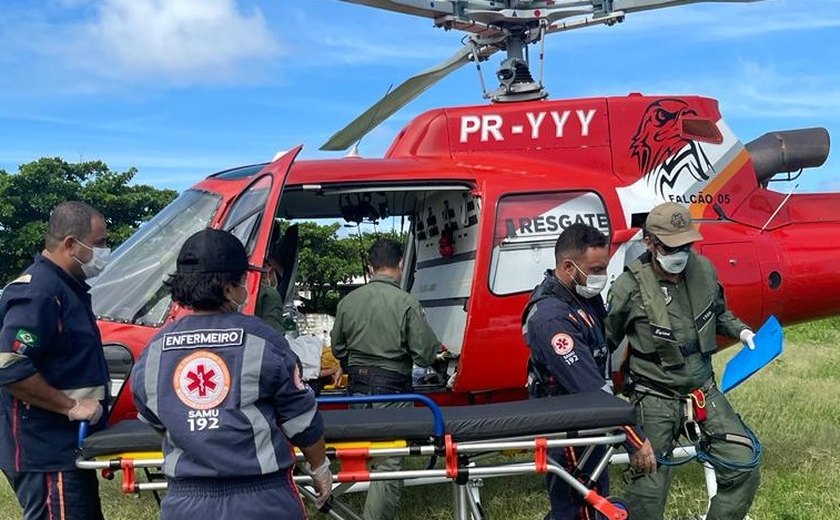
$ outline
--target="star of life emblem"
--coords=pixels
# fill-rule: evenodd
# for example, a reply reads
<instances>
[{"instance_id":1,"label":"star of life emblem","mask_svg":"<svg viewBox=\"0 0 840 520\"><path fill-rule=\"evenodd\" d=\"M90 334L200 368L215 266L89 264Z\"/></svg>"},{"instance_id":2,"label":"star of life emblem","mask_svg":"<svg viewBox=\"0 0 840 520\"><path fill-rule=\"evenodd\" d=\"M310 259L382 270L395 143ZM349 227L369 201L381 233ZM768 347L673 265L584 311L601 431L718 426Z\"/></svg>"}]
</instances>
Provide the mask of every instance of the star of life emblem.
<instances>
[{"instance_id":1,"label":"star of life emblem","mask_svg":"<svg viewBox=\"0 0 840 520\"><path fill-rule=\"evenodd\" d=\"M557 333L552 337L551 346L557 355L564 356L570 353L574 347L574 340L569 334L563 333Z\"/></svg>"},{"instance_id":2,"label":"star of life emblem","mask_svg":"<svg viewBox=\"0 0 840 520\"><path fill-rule=\"evenodd\" d=\"M182 403L193 409L204 410L214 408L223 402L230 390L230 374L224 359L217 355L207 351L198 351L184 358L178 365L173 376L173 384L176 394Z\"/></svg>"}]
</instances>

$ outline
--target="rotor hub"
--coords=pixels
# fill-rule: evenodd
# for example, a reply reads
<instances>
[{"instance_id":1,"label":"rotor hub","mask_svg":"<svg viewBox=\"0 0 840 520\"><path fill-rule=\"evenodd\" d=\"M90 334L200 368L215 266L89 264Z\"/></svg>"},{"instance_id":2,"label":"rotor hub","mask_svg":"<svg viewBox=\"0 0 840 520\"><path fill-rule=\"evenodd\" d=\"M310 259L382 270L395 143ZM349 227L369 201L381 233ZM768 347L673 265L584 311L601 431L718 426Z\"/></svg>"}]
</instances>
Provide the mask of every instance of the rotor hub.
<instances>
[{"instance_id":1,"label":"rotor hub","mask_svg":"<svg viewBox=\"0 0 840 520\"><path fill-rule=\"evenodd\" d=\"M497 73L501 87L487 96L494 102L512 102L542 99L547 97L548 93L539 82L534 81L528 65L523 59L513 57L503 60Z\"/></svg>"}]
</instances>

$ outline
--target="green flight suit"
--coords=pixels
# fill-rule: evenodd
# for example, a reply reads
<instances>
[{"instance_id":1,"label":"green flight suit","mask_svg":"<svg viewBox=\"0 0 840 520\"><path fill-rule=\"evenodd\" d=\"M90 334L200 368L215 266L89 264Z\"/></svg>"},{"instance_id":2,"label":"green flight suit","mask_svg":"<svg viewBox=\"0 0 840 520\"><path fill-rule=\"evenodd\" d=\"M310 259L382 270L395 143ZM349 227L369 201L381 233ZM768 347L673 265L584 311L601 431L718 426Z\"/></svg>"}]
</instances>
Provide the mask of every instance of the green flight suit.
<instances>
[{"instance_id":1,"label":"green flight suit","mask_svg":"<svg viewBox=\"0 0 840 520\"><path fill-rule=\"evenodd\" d=\"M282 334L286 332L283 326L283 312L284 303L282 297L276 288L272 287L267 284L261 283L259 288L255 310L255 315L262 319L267 324Z\"/></svg>"},{"instance_id":2,"label":"green flight suit","mask_svg":"<svg viewBox=\"0 0 840 520\"><path fill-rule=\"evenodd\" d=\"M742 423L723 394L716 387L711 361L715 334L737 339L741 331L747 327L728 310L714 267L705 257L691 253L681 281L676 284L658 277L650 267L652 256L647 252L633 263L612 284L608 297L607 335L612 345L618 345L625 336L629 339L629 379L641 385L677 396L684 396L695 389L704 388L708 418L703 425L710 455L745 465L754 458L753 448ZM658 458L663 459L670 454L683 431L683 401L642 391L631 389L630 397L636 408L637 419L651 442ZM718 488L707 515L707 520L743 520L756 494L760 479L758 466L736 470L714 462ZM626 497L632 520L662 520L672 476L671 467L660 465L656 474L642 476L629 486ZM658 338L653 335L659 329L650 316L657 316L658 323L669 322ZM662 338L668 335L673 341L673 346ZM646 288L647 298L642 296Z\"/></svg>"},{"instance_id":3,"label":"green flight suit","mask_svg":"<svg viewBox=\"0 0 840 520\"><path fill-rule=\"evenodd\" d=\"M427 324L420 303L412 296L400 288L397 281L387 276L375 275L368 284L353 291L339 302L331 337L334 356L349 366L375 367L393 372L410 378L413 365L430 366L441 346L432 328Z\"/></svg>"},{"instance_id":4,"label":"green flight suit","mask_svg":"<svg viewBox=\"0 0 840 520\"><path fill-rule=\"evenodd\" d=\"M387 276L375 275L368 284L353 291L339 302L334 325L331 334L333 353L351 373L351 392L354 388L353 367L372 367L388 371L410 382L413 365L428 366L433 362L441 344L426 321L420 303L412 296L400 288L396 280ZM397 518L403 486L403 481L390 481L371 482L364 509L364 518L368 520L392 520ZM372 469L383 471L399 471L402 467L402 458L384 458L378 460L372 465ZM372 405L361 405L356 407L386 408L410 406L410 403L376 403Z\"/></svg>"}]
</instances>

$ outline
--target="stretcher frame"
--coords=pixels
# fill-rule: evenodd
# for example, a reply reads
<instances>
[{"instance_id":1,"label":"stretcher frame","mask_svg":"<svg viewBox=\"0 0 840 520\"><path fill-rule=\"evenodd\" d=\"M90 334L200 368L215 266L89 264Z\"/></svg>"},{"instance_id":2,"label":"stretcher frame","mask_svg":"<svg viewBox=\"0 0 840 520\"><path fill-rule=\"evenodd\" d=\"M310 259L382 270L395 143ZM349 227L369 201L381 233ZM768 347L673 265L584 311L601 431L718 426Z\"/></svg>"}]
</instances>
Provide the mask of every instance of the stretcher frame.
<instances>
[{"instance_id":1,"label":"stretcher frame","mask_svg":"<svg viewBox=\"0 0 840 520\"><path fill-rule=\"evenodd\" d=\"M371 482L402 479L406 486L451 482L453 491L454 520L484 520L479 491L482 479L506 476L552 473L564 481L608 520L626 520L627 513L621 502L599 495L594 489L598 479L611 463L629 462L626 455L617 449L626 439L621 425L575 431L558 431L552 433L460 442L455 442L446 430L441 409L429 397L419 394L387 395L320 398L319 404L356 404L411 401L423 403L432 414L434 421L434 435L422 444L394 441L328 443L327 454L331 461L339 463L339 470L334 475L333 497L320 511L336 520L364 520L342 501L342 496ZM89 459L79 458L76 465L81 469L101 470L104 478L113 478L116 472L121 472L123 492L131 494L147 491L157 492L168 488L165 480L154 481L150 469L162 467L164 461L161 452L127 452ZM380 457L409 457L444 458L444 467L383 472L369 470L368 465L372 459ZM576 468L565 468L547 455L550 448L587 447ZM533 462L483 464L487 456L513 452L518 453L533 452ZM314 504L315 494L311 477L299 473L293 477L302 497ZM606 447L591 474L583 475L580 470L598 446ZM143 469L150 482L137 482L134 469ZM86 436L86 424L82 424L79 437L80 447ZM303 455L296 450L298 463L303 461Z\"/></svg>"}]
</instances>

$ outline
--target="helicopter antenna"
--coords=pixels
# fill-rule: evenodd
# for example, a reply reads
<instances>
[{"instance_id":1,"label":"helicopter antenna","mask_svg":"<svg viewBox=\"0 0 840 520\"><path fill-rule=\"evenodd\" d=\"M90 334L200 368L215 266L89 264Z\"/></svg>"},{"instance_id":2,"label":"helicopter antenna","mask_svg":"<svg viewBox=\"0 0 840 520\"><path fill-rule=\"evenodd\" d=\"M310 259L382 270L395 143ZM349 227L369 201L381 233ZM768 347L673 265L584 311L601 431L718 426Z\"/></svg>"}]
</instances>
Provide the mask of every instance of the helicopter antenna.
<instances>
[{"instance_id":1,"label":"helicopter antenna","mask_svg":"<svg viewBox=\"0 0 840 520\"><path fill-rule=\"evenodd\" d=\"M793 187L777 208L771 215L762 227L759 233L763 233L767 227L773 219L780 211L794 193L800 184L798 183L793 186Z\"/></svg>"},{"instance_id":2,"label":"helicopter antenna","mask_svg":"<svg viewBox=\"0 0 840 520\"><path fill-rule=\"evenodd\" d=\"M350 151L343 157L346 158L361 158L361 154L360 153L359 148L362 138L360 138L352 147Z\"/></svg>"}]
</instances>

